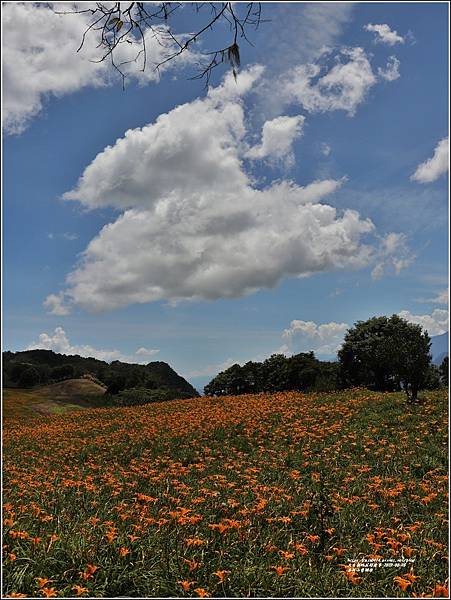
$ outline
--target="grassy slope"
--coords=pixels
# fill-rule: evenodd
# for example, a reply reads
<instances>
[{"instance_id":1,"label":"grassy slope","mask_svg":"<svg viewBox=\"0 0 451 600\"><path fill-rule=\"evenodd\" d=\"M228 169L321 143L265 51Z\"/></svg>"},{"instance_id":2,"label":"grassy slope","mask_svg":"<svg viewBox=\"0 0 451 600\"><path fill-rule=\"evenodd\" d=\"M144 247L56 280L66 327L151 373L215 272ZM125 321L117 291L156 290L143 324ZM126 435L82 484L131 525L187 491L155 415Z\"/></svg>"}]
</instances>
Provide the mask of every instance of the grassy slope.
<instances>
[{"instance_id":1,"label":"grassy slope","mask_svg":"<svg viewBox=\"0 0 451 600\"><path fill-rule=\"evenodd\" d=\"M3 390L3 418L7 420L12 419L27 419L39 415L62 414L71 411L94 407L98 405L102 396L105 392L105 388L88 379L72 379L45 386L28 389L8 388Z\"/></svg>"},{"instance_id":2,"label":"grassy slope","mask_svg":"<svg viewBox=\"0 0 451 600\"><path fill-rule=\"evenodd\" d=\"M297 393L219 398L202 398L124 409L102 409L36 419L25 425L11 420L4 430L4 593L70 596L76 594L99 597L130 596L157 596L364 597L442 594L447 573L446 550L447 399L444 392L428 392L422 405L407 407L401 394L380 394L363 391L305 395ZM412 561L358 573L345 570L348 559L371 557ZM38 577L49 579L40 591Z\"/></svg>"}]
</instances>

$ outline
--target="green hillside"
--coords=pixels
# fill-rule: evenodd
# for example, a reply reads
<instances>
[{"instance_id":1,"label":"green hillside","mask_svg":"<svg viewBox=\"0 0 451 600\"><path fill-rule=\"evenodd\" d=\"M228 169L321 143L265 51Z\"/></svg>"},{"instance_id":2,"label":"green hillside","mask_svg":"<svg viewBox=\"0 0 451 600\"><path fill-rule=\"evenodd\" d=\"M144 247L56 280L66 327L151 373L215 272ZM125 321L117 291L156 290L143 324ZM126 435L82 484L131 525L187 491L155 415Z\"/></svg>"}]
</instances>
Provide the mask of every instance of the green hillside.
<instances>
[{"instance_id":1,"label":"green hillside","mask_svg":"<svg viewBox=\"0 0 451 600\"><path fill-rule=\"evenodd\" d=\"M87 358L76 355L68 355L56 353L50 350L30 350L21 352L3 352L4 387L8 388L13 387L25 388L52 383L68 379L76 379L86 375L92 376L101 384L107 386L109 392L114 393L125 389L138 388L144 388L148 390L159 390L170 391L180 398L187 397L197 397L198 393L192 385L174 371L167 363L159 361L142 364L132 364L116 361L109 363L91 357Z\"/></svg>"},{"instance_id":2,"label":"green hillside","mask_svg":"<svg viewBox=\"0 0 451 600\"><path fill-rule=\"evenodd\" d=\"M3 391L3 417L5 421L12 419L20 419L24 420L41 415L49 415L62 414L72 411L101 406L107 388L87 378L78 378L64 381L31 389L10 388Z\"/></svg>"}]
</instances>

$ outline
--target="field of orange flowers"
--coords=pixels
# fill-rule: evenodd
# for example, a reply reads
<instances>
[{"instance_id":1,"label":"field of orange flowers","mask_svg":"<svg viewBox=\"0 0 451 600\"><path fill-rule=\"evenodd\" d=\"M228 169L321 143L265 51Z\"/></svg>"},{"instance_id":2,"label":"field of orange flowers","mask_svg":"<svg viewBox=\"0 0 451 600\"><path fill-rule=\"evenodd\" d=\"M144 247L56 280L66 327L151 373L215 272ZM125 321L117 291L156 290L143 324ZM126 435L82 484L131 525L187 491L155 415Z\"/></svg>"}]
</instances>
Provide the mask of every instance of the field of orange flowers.
<instances>
[{"instance_id":1,"label":"field of orange flowers","mask_svg":"<svg viewBox=\"0 0 451 600\"><path fill-rule=\"evenodd\" d=\"M358 390L306 395L299 393L193 399L124 409L97 409L21 422L15 419L4 421L3 594L10 597L112 597L116 596L239 597L447 597L447 399L444 392L425 392L421 404L408 407L402 394L384 394Z\"/></svg>"}]
</instances>

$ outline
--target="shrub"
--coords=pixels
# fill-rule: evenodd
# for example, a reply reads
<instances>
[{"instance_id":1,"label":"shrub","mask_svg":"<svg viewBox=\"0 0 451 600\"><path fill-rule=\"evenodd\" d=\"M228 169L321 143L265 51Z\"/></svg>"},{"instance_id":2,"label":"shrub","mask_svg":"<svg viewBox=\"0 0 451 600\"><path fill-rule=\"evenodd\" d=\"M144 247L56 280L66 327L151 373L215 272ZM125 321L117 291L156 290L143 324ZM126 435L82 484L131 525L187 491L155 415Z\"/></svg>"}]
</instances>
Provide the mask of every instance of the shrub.
<instances>
[{"instance_id":1,"label":"shrub","mask_svg":"<svg viewBox=\"0 0 451 600\"><path fill-rule=\"evenodd\" d=\"M133 388L120 391L120 392L112 396L111 400L113 405L118 406L133 406L165 401L182 397L183 395L173 390L163 389L154 389L150 390L145 388Z\"/></svg>"}]
</instances>

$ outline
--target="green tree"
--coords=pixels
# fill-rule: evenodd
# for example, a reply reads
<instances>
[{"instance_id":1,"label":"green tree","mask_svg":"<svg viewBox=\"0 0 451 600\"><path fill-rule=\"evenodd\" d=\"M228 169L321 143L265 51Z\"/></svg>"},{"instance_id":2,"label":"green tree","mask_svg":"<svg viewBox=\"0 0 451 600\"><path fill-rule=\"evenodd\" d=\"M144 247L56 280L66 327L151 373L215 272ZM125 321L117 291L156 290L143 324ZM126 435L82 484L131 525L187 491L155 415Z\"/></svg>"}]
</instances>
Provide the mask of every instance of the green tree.
<instances>
[{"instance_id":1,"label":"green tree","mask_svg":"<svg viewBox=\"0 0 451 600\"><path fill-rule=\"evenodd\" d=\"M428 375L431 362L430 349L431 342L428 334L422 330L421 326L410 323L396 315L390 316L374 317L366 321L358 321L346 334L343 345L338 354L340 365L340 377L345 386L364 386L383 391L390 391L401 388L405 390L409 401L415 401L419 390L425 383Z\"/></svg>"},{"instance_id":2,"label":"green tree","mask_svg":"<svg viewBox=\"0 0 451 600\"><path fill-rule=\"evenodd\" d=\"M249 361L241 368L242 372L243 386L246 393L256 393L260 392L264 390L264 382L262 374L262 366L260 362Z\"/></svg>"},{"instance_id":3,"label":"green tree","mask_svg":"<svg viewBox=\"0 0 451 600\"><path fill-rule=\"evenodd\" d=\"M262 363L262 374L264 382L264 391L271 391L269 392L281 391L290 389L290 371L288 367L288 359L282 354L273 354Z\"/></svg>"},{"instance_id":4,"label":"green tree","mask_svg":"<svg viewBox=\"0 0 451 600\"><path fill-rule=\"evenodd\" d=\"M444 386L448 388L449 382L449 358L447 355L443 360L439 368L439 372L441 381Z\"/></svg>"},{"instance_id":5,"label":"green tree","mask_svg":"<svg viewBox=\"0 0 451 600\"><path fill-rule=\"evenodd\" d=\"M18 382L20 387L32 387L40 383L40 378L38 370L35 367L31 366L22 372Z\"/></svg>"},{"instance_id":6,"label":"green tree","mask_svg":"<svg viewBox=\"0 0 451 600\"><path fill-rule=\"evenodd\" d=\"M230 394L228 384L229 379L227 371L222 371L215 377L204 387L204 391L205 395L212 396L220 396Z\"/></svg>"},{"instance_id":7,"label":"green tree","mask_svg":"<svg viewBox=\"0 0 451 600\"><path fill-rule=\"evenodd\" d=\"M440 374L440 368L433 364L430 364L426 374L425 379L423 386L426 389L430 390L439 389L442 385Z\"/></svg>"},{"instance_id":8,"label":"green tree","mask_svg":"<svg viewBox=\"0 0 451 600\"><path fill-rule=\"evenodd\" d=\"M9 377L13 383L19 383L22 374L32 366L30 363L21 363L11 362L9 369ZM4 369L6 370L6 365L4 365Z\"/></svg>"},{"instance_id":9,"label":"green tree","mask_svg":"<svg viewBox=\"0 0 451 600\"><path fill-rule=\"evenodd\" d=\"M287 375L287 387L284 389L291 390L305 391L314 388L319 372L319 367L320 363L315 357L313 352L309 352L307 353L301 353L292 356L286 359L286 364L285 371Z\"/></svg>"},{"instance_id":10,"label":"green tree","mask_svg":"<svg viewBox=\"0 0 451 600\"><path fill-rule=\"evenodd\" d=\"M118 374L113 374L111 378L107 382L107 393L113 395L117 394L122 391L126 388L126 380L125 376Z\"/></svg>"},{"instance_id":11,"label":"green tree","mask_svg":"<svg viewBox=\"0 0 451 600\"><path fill-rule=\"evenodd\" d=\"M66 379L73 378L75 374L75 370L72 364L64 364L53 368L50 373L50 377L55 380L62 380Z\"/></svg>"}]
</instances>

